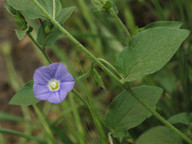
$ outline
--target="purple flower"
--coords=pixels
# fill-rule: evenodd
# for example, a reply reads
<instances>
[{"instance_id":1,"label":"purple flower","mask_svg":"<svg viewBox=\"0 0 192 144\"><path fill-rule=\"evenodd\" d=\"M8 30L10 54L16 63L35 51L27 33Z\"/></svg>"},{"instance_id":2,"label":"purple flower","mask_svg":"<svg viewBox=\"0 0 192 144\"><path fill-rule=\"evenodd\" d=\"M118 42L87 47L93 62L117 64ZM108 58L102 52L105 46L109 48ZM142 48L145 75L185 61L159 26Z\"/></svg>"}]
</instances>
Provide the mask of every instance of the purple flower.
<instances>
[{"instance_id":1,"label":"purple flower","mask_svg":"<svg viewBox=\"0 0 192 144\"><path fill-rule=\"evenodd\" d=\"M67 69L63 64L59 63L53 63L48 66L43 66L37 69L34 74L33 76L34 84L33 89L35 97L40 100L47 100L52 103L59 103L63 101L66 97L68 92L72 90L74 86L74 82L75 83L73 78L72 75L67 72Z\"/></svg>"}]
</instances>

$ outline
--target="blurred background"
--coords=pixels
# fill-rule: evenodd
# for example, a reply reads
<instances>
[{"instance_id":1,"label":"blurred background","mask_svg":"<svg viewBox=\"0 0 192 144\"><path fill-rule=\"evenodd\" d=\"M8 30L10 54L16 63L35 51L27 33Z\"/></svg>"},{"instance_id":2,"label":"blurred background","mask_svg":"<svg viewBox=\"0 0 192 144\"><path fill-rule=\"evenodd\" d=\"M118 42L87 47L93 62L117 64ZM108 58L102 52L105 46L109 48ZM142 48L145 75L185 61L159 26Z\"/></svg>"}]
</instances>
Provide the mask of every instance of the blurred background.
<instances>
[{"instance_id":1,"label":"blurred background","mask_svg":"<svg viewBox=\"0 0 192 144\"><path fill-rule=\"evenodd\" d=\"M32 80L34 71L40 66L48 64L44 57L27 36L23 40L19 41L15 33L16 25L13 17L7 12L3 6L6 0L0 0L0 127L14 130L30 134L36 136L44 132L38 125L38 119L31 106L25 107L9 105L9 101L25 82ZM116 58L121 50L126 46L125 38L122 29L115 21L112 16L106 13L98 12L90 0L61 0L63 7L76 6L76 8L72 15L63 26L95 55L105 59L115 66ZM184 111L191 111L192 107L190 103L191 101L192 62L191 35L185 42L171 61L160 71L139 81L132 83L133 87L140 84L156 85L165 89L164 93L158 105L158 109L161 114L167 118L174 114ZM159 4L157 0L113 0L119 12L119 16L123 22L132 34L136 34L140 28L152 22L163 20L176 21L184 22L182 28L192 29L192 0L159 0ZM79 50L73 46L69 40L62 35L53 47L47 48L47 52L53 62L62 62L67 65L71 73L78 76L89 70L91 66L91 61L83 54ZM109 90L104 90L104 88L98 85L93 77L89 77L84 83L84 87L76 86L76 88L81 90L82 95L88 93L95 98L95 106L100 110L101 116L105 113L111 101L121 90L101 69L97 68L103 80L105 87ZM59 116L70 114L71 110L67 108L68 112L62 110L68 107L66 103L65 106L49 104L41 101L39 105L44 113L48 117L48 121L53 122L63 121L71 125L70 121L72 118L67 119ZM91 120L90 115L87 109L78 103L76 99L75 104L79 109L79 114L81 118L89 143L98 143L98 136L93 123ZM148 128L159 123L156 119L150 118L140 126L131 130L132 136L136 137L144 131ZM12 135L4 134L0 136L0 144L19 144L26 143L26 140ZM36 126L32 127L24 120L33 120ZM75 130L75 128L71 128L59 122L66 130ZM36 38L37 29L34 29L33 34ZM66 101L71 101L68 97ZM27 141L30 143L36 143Z\"/></svg>"}]
</instances>

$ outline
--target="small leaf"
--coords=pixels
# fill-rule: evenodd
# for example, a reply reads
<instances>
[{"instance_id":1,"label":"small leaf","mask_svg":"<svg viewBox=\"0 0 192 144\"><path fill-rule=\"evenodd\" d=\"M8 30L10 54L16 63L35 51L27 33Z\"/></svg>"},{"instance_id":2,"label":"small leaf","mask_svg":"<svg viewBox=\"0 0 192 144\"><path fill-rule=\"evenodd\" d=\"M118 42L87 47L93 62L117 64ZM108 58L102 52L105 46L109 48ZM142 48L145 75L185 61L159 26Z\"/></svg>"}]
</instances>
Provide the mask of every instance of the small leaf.
<instances>
[{"instance_id":1,"label":"small leaf","mask_svg":"<svg viewBox=\"0 0 192 144\"><path fill-rule=\"evenodd\" d=\"M41 45L43 45L44 33L43 28L44 27L40 26L37 33L37 42Z\"/></svg>"},{"instance_id":2,"label":"small leaf","mask_svg":"<svg viewBox=\"0 0 192 144\"><path fill-rule=\"evenodd\" d=\"M136 144L183 144L183 143L180 137L174 132L170 129L164 126L159 126L155 127L149 130L143 134L137 139Z\"/></svg>"},{"instance_id":3,"label":"small leaf","mask_svg":"<svg viewBox=\"0 0 192 144\"><path fill-rule=\"evenodd\" d=\"M76 7L74 6L66 8L64 8L62 9L56 18L57 21L61 24L62 24L71 16L73 12Z\"/></svg>"},{"instance_id":4,"label":"small leaf","mask_svg":"<svg viewBox=\"0 0 192 144\"><path fill-rule=\"evenodd\" d=\"M100 75L95 68L94 68L92 72L93 74L93 76L98 85L105 90L106 90L105 86Z\"/></svg>"},{"instance_id":5,"label":"small leaf","mask_svg":"<svg viewBox=\"0 0 192 144\"><path fill-rule=\"evenodd\" d=\"M38 103L40 101L36 98L35 97L33 91L33 81L29 81L24 87L20 89L10 101L9 104L20 105L24 105L26 106Z\"/></svg>"},{"instance_id":6,"label":"small leaf","mask_svg":"<svg viewBox=\"0 0 192 144\"><path fill-rule=\"evenodd\" d=\"M178 28L179 29L182 25L182 23L181 22L171 21L156 21L158 22L154 22L150 24L149 24L146 26L140 29L142 29L143 30L153 28L159 27L163 27Z\"/></svg>"},{"instance_id":7,"label":"small leaf","mask_svg":"<svg viewBox=\"0 0 192 144\"><path fill-rule=\"evenodd\" d=\"M145 76L153 73L161 69L172 57L176 52L180 46L182 42L186 39L190 32L187 30L177 29L173 28L159 27L158 28L154 28L145 30L141 32L131 39L129 46L124 49L120 54L117 60L117 65L119 72L120 72L125 75L127 81L132 81L137 80Z\"/></svg>"},{"instance_id":8,"label":"small leaf","mask_svg":"<svg viewBox=\"0 0 192 144\"><path fill-rule=\"evenodd\" d=\"M47 35L45 39L45 47L47 47L52 46L52 45L59 37L62 33L61 32L61 31L56 30L52 32Z\"/></svg>"},{"instance_id":9,"label":"small leaf","mask_svg":"<svg viewBox=\"0 0 192 144\"><path fill-rule=\"evenodd\" d=\"M25 36L27 33L29 29L29 28L28 26L25 30L21 30L17 29L15 30L16 32L16 34L19 40L22 40Z\"/></svg>"},{"instance_id":10,"label":"small leaf","mask_svg":"<svg viewBox=\"0 0 192 144\"><path fill-rule=\"evenodd\" d=\"M106 115L106 119L105 121L107 125L112 132L114 137L121 137L126 134L126 131L137 126L142 123L145 119L151 116L151 113L142 105L126 91L125 90L119 94L112 102ZM162 93L162 89L157 87L147 86L142 86L138 87L132 89L140 99L149 106L154 109Z\"/></svg>"},{"instance_id":11,"label":"small leaf","mask_svg":"<svg viewBox=\"0 0 192 144\"><path fill-rule=\"evenodd\" d=\"M169 122L173 124L181 123L182 124L189 125L191 123L190 120L190 115L187 113L181 113L177 114L168 119Z\"/></svg>"}]
</instances>

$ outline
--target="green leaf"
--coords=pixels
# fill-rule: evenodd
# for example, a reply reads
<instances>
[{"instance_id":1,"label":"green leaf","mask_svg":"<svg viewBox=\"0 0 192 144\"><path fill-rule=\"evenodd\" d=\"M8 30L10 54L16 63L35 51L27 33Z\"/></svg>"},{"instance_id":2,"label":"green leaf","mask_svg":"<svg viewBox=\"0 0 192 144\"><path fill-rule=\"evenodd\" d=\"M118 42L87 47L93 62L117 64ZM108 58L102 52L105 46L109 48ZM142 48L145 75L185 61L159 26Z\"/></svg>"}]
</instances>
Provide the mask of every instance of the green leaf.
<instances>
[{"instance_id":1,"label":"green leaf","mask_svg":"<svg viewBox=\"0 0 192 144\"><path fill-rule=\"evenodd\" d=\"M179 28L178 29L182 26L182 23L181 22L171 21L156 21L158 22L154 22L150 24L149 24L146 26L140 29L142 29L143 30L151 28L162 27Z\"/></svg>"},{"instance_id":2,"label":"green leaf","mask_svg":"<svg viewBox=\"0 0 192 144\"><path fill-rule=\"evenodd\" d=\"M137 139L136 144L183 144L183 143L180 137L174 132L168 128L164 126L159 126L155 127L147 131L143 134Z\"/></svg>"},{"instance_id":3,"label":"green leaf","mask_svg":"<svg viewBox=\"0 0 192 144\"><path fill-rule=\"evenodd\" d=\"M169 122L173 124L181 123L182 124L189 125L191 123L190 120L190 115L187 113L181 113L177 114L168 119Z\"/></svg>"},{"instance_id":4,"label":"green leaf","mask_svg":"<svg viewBox=\"0 0 192 144\"><path fill-rule=\"evenodd\" d=\"M61 24L62 24L71 16L73 12L76 7L74 6L66 8L64 8L62 9L56 18L57 21Z\"/></svg>"},{"instance_id":5,"label":"green leaf","mask_svg":"<svg viewBox=\"0 0 192 144\"><path fill-rule=\"evenodd\" d=\"M44 18L45 16L35 4L30 0L7 0L8 4L9 4L17 10L22 10L23 13L27 16L29 17L27 18L33 18L31 19L40 18Z\"/></svg>"},{"instance_id":6,"label":"green leaf","mask_svg":"<svg viewBox=\"0 0 192 144\"><path fill-rule=\"evenodd\" d=\"M94 68L92 72L95 82L96 81L99 86L105 90L106 89L101 77L97 70Z\"/></svg>"},{"instance_id":7,"label":"green leaf","mask_svg":"<svg viewBox=\"0 0 192 144\"><path fill-rule=\"evenodd\" d=\"M112 102L106 115L106 120L105 120L107 125L112 132L114 137L122 137L125 133L126 135L126 131L137 126L142 123L145 119L151 116L151 113L142 105L126 91L125 90L119 94ZM157 87L149 86L141 86L139 87L133 88L133 90L140 99L150 107L155 109L155 107L162 93L162 89Z\"/></svg>"},{"instance_id":8,"label":"green leaf","mask_svg":"<svg viewBox=\"0 0 192 144\"><path fill-rule=\"evenodd\" d=\"M42 45L43 45L44 35L43 27L41 26L40 25L37 33L37 39L36 39L39 44Z\"/></svg>"},{"instance_id":9,"label":"green leaf","mask_svg":"<svg viewBox=\"0 0 192 144\"><path fill-rule=\"evenodd\" d=\"M33 81L29 81L24 87L20 89L10 101L9 104L20 105L24 105L26 106L38 103L40 101L36 98L35 97L33 91Z\"/></svg>"},{"instance_id":10,"label":"green leaf","mask_svg":"<svg viewBox=\"0 0 192 144\"><path fill-rule=\"evenodd\" d=\"M36 5L30 0L7 0L8 3L13 7L18 10L21 10L23 13L24 14L29 18L33 19L40 18L46 18L46 17ZM52 16L53 14L53 1L51 0L38 0L38 1L45 10ZM60 12L62 8L62 6L60 2L60 0L56 0L55 2L56 6L55 11L56 9L55 14L56 17Z\"/></svg>"},{"instance_id":11,"label":"green leaf","mask_svg":"<svg viewBox=\"0 0 192 144\"><path fill-rule=\"evenodd\" d=\"M60 33L62 32L58 30L54 30L54 31L48 34L45 39L45 47L47 47L52 46L52 45L59 37L62 33Z\"/></svg>"},{"instance_id":12,"label":"green leaf","mask_svg":"<svg viewBox=\"0 0 192 144\"><path fill-rule=\"evenodd\" d=\"M180 46L181 44L186 38L189 34L189 31L180 29L162 27L158 27L158 28L147 29L147 30L141 32L131 39L129 46L124 49L120 54L117 60L117 65L119 72L125 75L127 81L132 81L137 80L145 76L146 75L151 74L161 69L172 57L176 52Z\"/></svg>"},{"instance_id":13,"label":"green leaf","mask_svg":"<svg viewBox=\"0 0 192 144\"><path fill-rule=\"evenodd\" d=\"M16 32L16 34L19 40L22 40L25 36L27 33L29 29L29 28L28 26L25 30L21 30L17 29L15 30Z\"/></svg>"}]
</instances>

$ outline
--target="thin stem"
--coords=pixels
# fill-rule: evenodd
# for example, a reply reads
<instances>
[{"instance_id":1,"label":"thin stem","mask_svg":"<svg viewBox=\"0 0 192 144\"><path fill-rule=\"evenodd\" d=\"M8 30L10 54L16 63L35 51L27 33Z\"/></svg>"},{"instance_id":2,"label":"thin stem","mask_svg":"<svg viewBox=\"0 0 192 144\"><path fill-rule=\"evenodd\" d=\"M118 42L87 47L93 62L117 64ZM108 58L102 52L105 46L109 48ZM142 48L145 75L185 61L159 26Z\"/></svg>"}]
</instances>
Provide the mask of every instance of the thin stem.
<instances>
[{"instance_id":1,"label":"thin stem","mask_svg":"<svg viewBox=\"0 0 192 144\"><path fill-rule=\"evenodd\" d=\"M79 132L78 136L79 144L86 144L85 136L84 132L80 118L78 110L75 105L75 103L72 97L71 96L69 97L73 111L74 120L76 124L78 132Z\"/></svg>"},{"instance_id":2,"label":"thin stem","mask_svg":"<svg viewBox=\"0 0 192 144\"><path fill-rule=\"evenodd\" d=\"M56 12L55 14L56 10L56 7L55 0L51 0L53 1L53 19L55 19L55 18Z\"/></svg>"},{"instance_id":3,"label":"thin stem","mask_svg":"<svg viewBox=\"0 0 192 144\"><path fill-rule=\"evenodd\" d=\"M97 59L100 61L111 68L113 72L115 72L118 77L122 79L123 78L122 75L120 75L116 68L113 67L109 62L104 59L100 58Z\"/></svg>"},{"instance_id":4,"label":"thin stem","mask_svg":"<svg viewBox=\"0 0 192 144\"><path fill-rule=\"evenodd\" d=\"M82 97L74 88L72 91L84 104L84 105L88 106L88 104Z\"/></svg>"},{"instance_id":5,"label":"thin stem","mask_svg":"<svg viewBox=\"0 0 192 144\"><path fill-rule=\"evenodd\" d=\"M36 113L44 128L46 133L47 133L48 138L47 142L49 143L47 144L56 144L56 142L54 138L53 134L49 126L44 117L42 113L39 109L38 106L34 105L33 106L33 107Z\"/></svg>"},{"instance_id":6,"label":"thin stem","mask_svg":"<svg viewBox=\"0 0 192 144\"><path fill-rule=\"evenodd\" d=\"M113 141L111 135L113 133L108 133L108 136L110 144L113 144Z\"/></svg>"},{"instance_id":7,"label":"thin stem","mask_svg":"<svg viewBox=\"0 0 192 144\"><path fill-rule=\"evenodd\" d=\"M177 4L179 9L180 17L184 25L185 28L187 26L186 22L187 24L186 20L183 7L183 1L179 0L176 0Z\"/></svg>"},{"instance_id":8,"label":"thin stem","mask_svg":"<svg viewBox=\"0 0 192 144\"><path fill-rule=\"evenodd\" d=\"M190 144L192 144L192 141L186 136L171 124L167 121L160 115L146 104L136 95L135 94L130 88L131 87L126 87L128 86L124 84L126 83L122 83L122 81L115 75L106 67L91 53L78 41L67 31L55 20L51 17L47 11L41 6L37 0L33 0L33 1L37 6L47 17L63 34L67 37L78 47L88 56L96 63L112 78L125 89L141 104L150 112L159 120L168 127L174 131L179 135L187 142Z\"/></svg>"},{"instance_id":9,"label":"thin stem","mask_svg":"<svg viewBox=\"0 0 192 144\"><path fill-rule=\"evenodd\" d=\"M29 38L30 38L35 45L42 53L50 64L52 63L51 59L49 58L45 51L45 49L41 48L42 47L38 44L30 33L28 33Z\"/></svg>"},{"instance_id":10,"label":"thin stem","mask_svg":"<svg viewBox=\"0 0 192 144\"><path fill-rule=\"evenodd\" d=\"M161 5L160 5L158 0L153 0L153 2L158 11L159 15L161 19L162 20L166 20L165 16L163 12L163 9L161 7Z\"/></svg>"},{"instance_id":11,"label":"thin stem","mask_svg":"<svg viewBox=\"0 0 192 144\"><path fill-rule=\"evenodd\" d=\"M21 133L16 131L2 128L0 128L0 133L4 133L14 135L25 138L30 140L34 140L34 141L42 143L47 143L45 141L35 137Z\"/></svg>"},{"instance_id":12,"label":"thin stem","mask_svg":"<svg viewBox=\"0 0 192 144\"><path fill-rule=\"evenodd\" d=\"M123 29L125 32L127 36L128 40L128 42L131 38L131 35L126 27L121 20L114 11L115 10L111 10L110 12L112 16L113 16Z\"/></svg>"}]
</instances>

